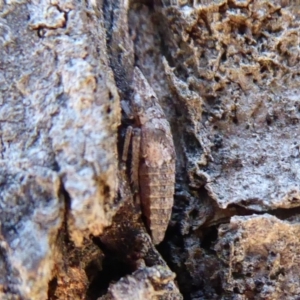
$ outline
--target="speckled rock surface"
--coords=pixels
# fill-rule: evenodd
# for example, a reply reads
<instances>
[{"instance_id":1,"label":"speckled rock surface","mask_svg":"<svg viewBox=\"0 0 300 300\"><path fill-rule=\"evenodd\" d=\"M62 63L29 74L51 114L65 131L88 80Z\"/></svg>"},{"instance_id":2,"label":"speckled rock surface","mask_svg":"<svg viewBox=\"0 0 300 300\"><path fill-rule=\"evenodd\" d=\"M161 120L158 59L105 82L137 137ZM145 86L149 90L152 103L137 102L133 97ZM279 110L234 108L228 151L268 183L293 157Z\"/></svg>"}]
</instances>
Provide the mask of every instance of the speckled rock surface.
<instances>
[{"instance_id":1,"label":"speckled rock surface","mask_svg":"<svg viewBox=\"0 0 300 300\"><path fill-rule=\"evenodd\" d=\"M2 94L2 146L1 151L3 160L15 160L26 157L36 165L44 166L57 171L62 178L64 186L71 199L70 222L72 238L79 244L86 231L98 235L111 220L106 207L115 195L117 184L114 175L116 171L116 130L119 123L119 111L118 96L112 75L106 60L104 32L94 26L95 16L90 8L71 1L63 1L52 4L43 1L37 3L8 5L3 7L3 27L7 29L6 40L2 45L1 64L5 70L2 74L1 84Z\"/></svg>"},{"instance_id":2,"label":"speckled rock surface","mask_svg":"<svg viewBox=\"0 0 300 300\"><path fill-rule=\"evenodd\" d=\"M220 224L229 222L231 215L250 215L256 212L270 212L276 221L299 215L299 147L298 143L299 125L300 82L299 37L300 16L298 2L272 1L196 1L158 1L153 11L150 6L140 5L133 6L131 29L134 38L135 52L140 54L136 62L156 91L172 126L177 158L176 191L173 215L165 241L159 248L167 262L176 273L180 289L186 299L248 299L252 294L247 294L247 287L236 294L226 289L226 276L221 276L224 266L215 252L214 244L218 237ZM282 299L282 295L273 293L273 299ZM294 295L289 293L284 296L293 299ZM264 217L258 221L264 227Z\"/></svg>"},{"instance_id":3,"label":"speckled rock surface","mask_svg":"<svg viewBox=\"0 0 300 300\"><path fill-rule=\"evenodd\" d=\"M300 149L299 141L300 92L300 2L279 0L242 0L194 1L190 0L92 1L79 2L74 0L26 1L0 1L0 179L2 188L0 195L0 265L3 271L0 275L0 298L6 300L129 299L193 299L197 300L230 299L297 299L299 292L298 232L300 211L299 179ZM130 182L130 160L121 162L125 132L132 123L129 106L122 106L122 121L120 102L129 103L132 96L132 73L135 66L139 68L154 91L171 127L176 153L176 182L172 217L163 242L154 247L136 196L137 191Z\"/></svg>"},{"instance_id":4,"label":"speckled rock surface","mask_svg":"<svg viewBox=\"0 0 300 300\"><path fill-rule=\"evenodd\" d=\"M188 4L180 7L172 6L162 8L161 13L168 26L164 26L167 30L164 35L168 51L164 63L171 88L178 99L178 105L185 105L187 113L184 117L191 121L193 136L198 141L199 154L188 155L187 159L192 162L197 172L207 179L206 189L222 209L233 203L257 210L294 207L299 205L299 165L300 159L299 144L297 138L299 134L299 90L300 86L299 35L300 16L290 6L283 8L275 1L218 1L210 4L193 7Z\"/></svg>"},{"instance_id":5,"label":"speckled rock surface","mask_svg":"<svg viewBox=\"0 0 300 300\"><path fill-rule=\"evenodd\" d=\"M170 269L161 266L144 268L143 268L136 271L130 276L123 278L116 284L112 284L109 288L109 294L105 296L98 299L99 300L110 300L108 299L117 300L130 299L143 300L174 299L183 299L178 295L178 290L172 281L176 275L169 270Z\"/></svg>"},{"instance_id":6,"label":"speckled rock surface","mask_svg":"<svg viewBox=\"0 0 300 300\"><path fill-rule=\"evenodd\" d=\"M52 272L56 262L61 258L56 242L58 231L62 225L63 219L64 202L60 190L60 180L56 173L47 168L35 166L25 160L17 162L0 162L0 180L1 184L0 205L0 265L1 269L0 282L0 299L18 299L18 295L22 295L22 299L46 299L48 283L52 277Z\"/></svg>"},{"instance_id":7,"label":"speckled rock surface","mask_svg":"<svg viewBox=\"0 0 300 300\"><path fill-rule=\"evenodd\" d=\"M63 255L55 255L56 238L64 220L67 225L69 237L77 246L81 245L83 240L91 234L97 235L102 233L104 228L109 225L115 212L113 203L118 185L117 178L117 128L120 122L119 98L106 52L105 29L100 26L101 16L96 16L98 10L90 4L81 2L63 1L12 1L0 3L0 63L1 67L0 76L1 163L0 174L11 173L17 181L12 188L15 205L6 205L11 185L9 180L3 182L4 190L0 198L1 212L0 224L5 230L3 241L6 250L0 255L2 260L6 262L11 279L7 279L6 272L0 275L1 293L7 293L0 299L17 299L18 295L23 299L47 299L48 282L53 276L52 272L56 263L61 260ZM13 238L9 241L6 231L7 223L11 216L16 216L16 220L12 219ZM25 159L28 161L29 168L23 167L19 170L13 166ZM30 247L30 252L22 243L14 242L17 238ZM19 275L14 275L9 268L18 270ZM47 225L48 219L54 223L52 227ZM33 182L27 187L30 175Z\"/></svg>"},{"instance_id":8,"label":"speckled rock surface","mask_svg":"<svg viewBox=\"0 0 300 300\"><path fill-rule=\"evenodd\" d=\"M300 256L298 235L299 237L300 223L282 221L268 214L260 215L256 215L245 217L233 217L228 225L222 225L219 229L219 238L217 243L215 249L223 264L222 272L222 285L224 289L228 294L224 299L243 299L238 297L244 295L245 299L297 299L300 292L298 267Z\"/></svg>"}]
</instances>

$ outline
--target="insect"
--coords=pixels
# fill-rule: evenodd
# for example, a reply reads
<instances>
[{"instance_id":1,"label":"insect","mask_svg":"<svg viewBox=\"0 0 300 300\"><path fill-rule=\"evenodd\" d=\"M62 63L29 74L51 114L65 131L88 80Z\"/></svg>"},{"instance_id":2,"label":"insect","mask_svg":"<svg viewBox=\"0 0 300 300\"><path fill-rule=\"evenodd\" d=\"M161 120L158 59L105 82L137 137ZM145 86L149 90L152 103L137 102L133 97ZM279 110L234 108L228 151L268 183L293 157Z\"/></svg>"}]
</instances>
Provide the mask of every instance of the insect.
<instances>
[{"instance_id":1,"label":"insect","mask_svg":"<svg viewBox=\"0 0 300 300\"><path fill-rule=\"evenodd\" d=\"M173 205L173 201L175 177L175 151L170 126L161 107L158 102L157 97L155 93L138 67L134 68L133 83L133 93L131 103L131 108L135 122L135 126L127 129L122 160L126 162L130 141L132 136L131 179L136 196L139 201L149 229L150 229L154 244L158 244L163 240L171 215Z\"/></svg>"}]
</instances>

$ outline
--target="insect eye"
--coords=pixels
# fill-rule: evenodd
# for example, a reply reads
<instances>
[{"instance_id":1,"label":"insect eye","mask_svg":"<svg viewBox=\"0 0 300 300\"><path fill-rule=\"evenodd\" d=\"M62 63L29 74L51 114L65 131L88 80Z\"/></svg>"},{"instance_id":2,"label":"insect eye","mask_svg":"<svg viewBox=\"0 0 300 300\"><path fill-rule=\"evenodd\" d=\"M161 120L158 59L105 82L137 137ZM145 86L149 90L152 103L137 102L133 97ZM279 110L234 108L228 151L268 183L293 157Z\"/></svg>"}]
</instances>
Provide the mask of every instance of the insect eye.
<instances>
[{"instance_id":1,"label":"insect eye","mask_svg":"<svg viewBox=\"0 0 300 300\"><path fill-rule=\"evenodd\" d=\"M156 104L156 98L153 96L151 96L150 100L151 106L155 106Z\"/></svg>"},{"instance_id":2,"label":"insect eye","mask_svg":"<svg viewBox=\"0 0 300 300\"><path fill-rule=\"evenodd\" d=\"M134 109L135 113L138 115L144 112L144 108L140 106L135 106Z\"/></svg>"}]
</instances>

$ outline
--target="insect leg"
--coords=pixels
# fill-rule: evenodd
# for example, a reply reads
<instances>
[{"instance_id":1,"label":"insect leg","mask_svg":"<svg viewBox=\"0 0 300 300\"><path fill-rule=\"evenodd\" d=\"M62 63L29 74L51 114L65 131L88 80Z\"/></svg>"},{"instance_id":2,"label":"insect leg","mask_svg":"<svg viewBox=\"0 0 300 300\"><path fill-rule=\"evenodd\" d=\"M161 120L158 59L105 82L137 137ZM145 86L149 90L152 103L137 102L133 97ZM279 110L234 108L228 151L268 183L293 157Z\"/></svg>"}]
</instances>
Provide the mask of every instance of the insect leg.
<instances>
[{"instance_id":1,"label":"insect leg","mask_svg":"<svg viewBox=\"0 0 300 300\"><path fill-rule=\"evenodd\" d=\"M133 128L131 126L127 126L129 127L127 128L125 137L123 150L122 157L122 164L124 164L125 165L128 158L128 153L130 142L132 135Z\"/></svg>"},{"instance_id":2,"label":"insect leg","mask_svg":"<svg viewBox=\"0 0 300 300\"><path fill-rule=\"evenodd\" d=\"M139 192L139 174L140 152L141 135L141 131L139 128L135 128L133 131L132 146L132 151L131 172L131 180L133 188L133 193L135 194L136 204L140 205Z\"/></svg>"},{"instance_id":3,"label":"insect leg","mask_svg":"<svg viewBox=\"0 0 300 300\"><path fill-rule=\"evenodd\" d=\"M132 110L130 106L127 101L123 100L119 103L121 103L121 107L124 112L129 119L133 119L134 117Z\"/></svg>"}]
</instances>

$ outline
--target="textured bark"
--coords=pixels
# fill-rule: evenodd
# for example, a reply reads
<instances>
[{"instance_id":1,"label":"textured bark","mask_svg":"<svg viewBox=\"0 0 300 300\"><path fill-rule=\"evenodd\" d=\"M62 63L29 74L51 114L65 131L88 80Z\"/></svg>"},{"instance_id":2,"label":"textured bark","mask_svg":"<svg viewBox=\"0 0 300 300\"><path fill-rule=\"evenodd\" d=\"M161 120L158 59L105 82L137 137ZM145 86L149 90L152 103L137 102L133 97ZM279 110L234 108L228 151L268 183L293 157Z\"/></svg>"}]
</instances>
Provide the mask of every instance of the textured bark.
<instances>
[{"instance_id":1,"label":"textured bark","mask_svg":"<svg viewBox=\"0 0 300 300\"><path fill-rule=\"evenodd\" d=\"M11 299L183 299L297 299L299 293L299 247L298 243L300 204L300 69L300 2L279 0L159 1L94 0L88 1L63 0L23 1L0 1L0 183L0 299ZM139 68L156 96L171 130L176 156L176 176L174 202L171 219L163 242L155 248L138 199L136 185L131 183L130 163L120 162L127 126L139 126L129 115L134 89L138 89L132 80L135 66ZM162 237L166 228L160 228ZM173 201L168 193L169 204Z\"/></svg>"}]
</instances>

